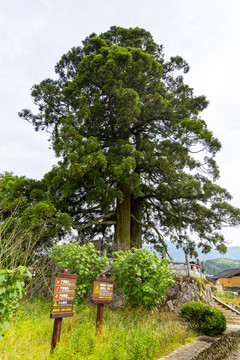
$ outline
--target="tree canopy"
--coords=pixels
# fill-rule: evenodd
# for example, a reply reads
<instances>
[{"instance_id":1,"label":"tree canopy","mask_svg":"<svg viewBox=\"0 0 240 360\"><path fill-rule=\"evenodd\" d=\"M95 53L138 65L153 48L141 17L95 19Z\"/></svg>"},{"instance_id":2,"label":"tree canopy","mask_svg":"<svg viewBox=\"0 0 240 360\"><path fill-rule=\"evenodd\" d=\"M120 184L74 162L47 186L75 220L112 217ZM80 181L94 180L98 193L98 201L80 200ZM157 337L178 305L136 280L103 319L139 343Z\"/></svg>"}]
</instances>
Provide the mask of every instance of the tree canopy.
<instances>
[{"instance_id":1,"label":"tree canopy","mask_svg":"<svg viewBox=\"0 0 240 360\"><path fill-rule=\"evenodd\" d=\"M41 188L41 183L34 180L28 179L23 176L15 176L11 173L0 174L0 267L14 268L20 265L27 265L32 264L35 255L40 255L44 249L51 247L64 232L69 229L72 220L68 214L64 214L58 211L45 193Z\"/></svg>"},{"instance_id":2,"label":"tree canopy","mask_svg":"<svg viewBox=\"0 0 240 360\"><path fill-rule=\"evenodd\" d=\"M163 249L165 248L164 238L170 238L188 251L193 252L196 242L207 252L212 246L224 252L224 239L221 233L221 226L239 226L240 211L229 204L231 196L227 190L220 187L216 181L219 177L219 171L214 158L221 146L200 115L209 103L204 96L195 96L192 88L184 83L183 74L189 72L189 65L179 56L171 57L168 61L164 58L163 47L156 44L150 33L141 28L127 29L112 26L109 31L98 35L93 33L82 42L82 46L73 48L61 58L55 67L56 79L47 79L32 87L32 96L38 109L35 113L28 109L22 110L19 115L34 125L36 130L49 131L51 147L59 159L58 165L45 175L42 186L58 211L69 214L72 220L72 227L78 231L82 239L91 238L100 238L104 241L112 241L115 249L127 250L131 247L141 247L143 242L150 242Z\"/></svg>"}]
</instances>

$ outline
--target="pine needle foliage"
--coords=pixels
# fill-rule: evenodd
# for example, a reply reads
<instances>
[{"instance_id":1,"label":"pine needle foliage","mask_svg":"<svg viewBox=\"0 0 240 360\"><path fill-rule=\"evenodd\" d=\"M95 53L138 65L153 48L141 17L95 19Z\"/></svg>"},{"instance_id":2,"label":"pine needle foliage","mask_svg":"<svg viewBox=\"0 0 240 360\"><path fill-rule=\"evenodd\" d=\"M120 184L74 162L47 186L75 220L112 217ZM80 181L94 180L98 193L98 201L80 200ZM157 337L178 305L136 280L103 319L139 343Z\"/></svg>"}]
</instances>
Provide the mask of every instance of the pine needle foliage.
<instances>
[{"instance_id":1,"label":"pine needle foliage","mask_svg":"<svg viewBox=\"0 0 240 360\"><path fill-rule=\"evenodd\" d=\"M207 253L213 247L224 252L226 248L221 231L222 226L238 226L240 221L240 210L230 205L231 196L227 190L219 186L216 181L219 177L219 170L214 157L221 147L220 143L208 128L206 123L201 117L201 112L209 105L204 95L196 96L192 88L184 82L184 74L189 71L189 64L179 55L165 60L162 46L157 45L149 32L139 28L124 28L113 26L110 30L98 35L94 33L87 37L80 46L75 47L65 54L55 66L56 80L48 78L32 87L32 96L38 111L34 113L26 108L18 114L33 125L36 131L42 130L50 132L50 143L60 162L44 178L42 185L58 210L71 216L73 228L81 234L81 238L102 238L102 242L113 244L114 250L128 250L132 247L141 248L143 241L152 243L161 250L167 250L163 239L167 237L192 254L196 245L191 236L194 233L200 247Z\"/></svg>"}]
</instances>

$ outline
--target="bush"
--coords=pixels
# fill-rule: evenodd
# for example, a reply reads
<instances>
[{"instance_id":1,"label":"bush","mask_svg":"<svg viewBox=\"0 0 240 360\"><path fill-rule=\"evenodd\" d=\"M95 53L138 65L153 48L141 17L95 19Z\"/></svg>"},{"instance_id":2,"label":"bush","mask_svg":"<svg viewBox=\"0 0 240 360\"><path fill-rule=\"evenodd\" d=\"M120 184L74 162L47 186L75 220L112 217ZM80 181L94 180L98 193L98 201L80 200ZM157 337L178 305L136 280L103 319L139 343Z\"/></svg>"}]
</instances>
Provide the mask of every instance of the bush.
<instances>
[{"instance_id":1,"label":"bush","mask_svg":"<svg viewBox=\"0 0 240 360\"><path fill-rule=\"evenodd\" d=\"M3 340L4 333L2 332L10 326L10 320L16 310L19 306L19 301L25 294L25 287L24 289L25 281L23 280L27 280L31 278L31 274L28 271L26 267L20 266L13 270L4 269L0 269L0 340Z\"/></svg>"},{"instance_id":2,"label":"bush","mask_svg":"<svg viewBox=\"0 0 240 360\"><path fill-rule=\"evenodd\" d=\"M180 316L185 320L191 323L192 327L196 330L202 334L210 336L214 336L222 334L226 328L226 319L223 313L219 310L215 308L211 305L207 305L200 302L191 302L183 305L180 310Z\"/></svg>"},{"instance_id":3,"label":"bush","mask_svg":"<svg viewBox=\"0 0 240 360\"><path fill-rule=\"evenodd\" d=\"M120 288L126 301L126 304L135 307L141 305L148 310L151 310L157 307L165 298L165 292L168 287L173 285L174 281L171 275L171 271L168 267L168 260L166 259L160 260L155 253L151 253L144 249L134 249L128 250L130 251L113 253L115 259L112 265L113 277L115 280L115 285Z\"/></svg>"},{"instance_id":4,"label":"bush","mask_svg":"<svg viewBox=\"0 0 240 360\"><path fill-rule=\"evenodd\" d=\"M78 302L89 296L93 288L93 284L94 278L98 276L105 271L108 261L107 257L99 257L99 253L91 242L84 246L81 246L77 243L70 243L70 244L58 246L53 247L51 254L52 257L57 263L60 269L68 269L69 273L78 275L77 283L75 293L75 297Z\"/></svg>"}]
</instances>

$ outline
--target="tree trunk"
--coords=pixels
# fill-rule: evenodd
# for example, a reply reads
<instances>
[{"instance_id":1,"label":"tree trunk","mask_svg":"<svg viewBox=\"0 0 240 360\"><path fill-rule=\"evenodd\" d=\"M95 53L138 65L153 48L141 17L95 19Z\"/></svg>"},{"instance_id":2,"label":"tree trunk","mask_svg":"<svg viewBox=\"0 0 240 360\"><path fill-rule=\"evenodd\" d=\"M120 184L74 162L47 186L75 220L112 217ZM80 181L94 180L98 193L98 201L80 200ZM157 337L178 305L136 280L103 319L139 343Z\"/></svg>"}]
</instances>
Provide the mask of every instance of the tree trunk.
<instances>
[{"instance_id":1,"label":"tree trunk","mask_svg":"<svg viewBox=\"0 0 240 360\"><path fill-rule=\"evenodd\" d=\"M137 222L134 218L131 217L131 247L140 248L142 248L142 225ZM133 197L132 196L131 203L131 214L139 221L141 221L142 215L142 199L133 199Z\"/></svg>"},{"instance_id":2,"label":"tree trunk","mask_svg":"<svg viewBox=\"0 0 240 360\"><path fill-rule=\"evenodd\" d=\"M124 199L121 203L118 199L117 207L116 211L117 215L116 217L117 223L115 227L114 241L113 250L116 251L122 250L125 251L130 249L130 225L131 221L130 219L131 211L130 213L131 192L129 188L123 185L118 188L122 191L124 198Z\"/></svg>"}]
</instances>

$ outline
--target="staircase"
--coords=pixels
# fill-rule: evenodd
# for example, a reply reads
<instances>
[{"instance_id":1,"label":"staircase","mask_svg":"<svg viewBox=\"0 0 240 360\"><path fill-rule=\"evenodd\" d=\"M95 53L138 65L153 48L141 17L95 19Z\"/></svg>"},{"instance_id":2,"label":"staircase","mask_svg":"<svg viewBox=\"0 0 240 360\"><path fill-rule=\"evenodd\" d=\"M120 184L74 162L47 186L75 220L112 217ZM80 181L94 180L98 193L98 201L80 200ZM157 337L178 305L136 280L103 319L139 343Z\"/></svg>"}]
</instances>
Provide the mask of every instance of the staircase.
<instances>
[{"instance_id":1,"label":"staircase","mask_svg":"<svg viewBox=\"0 0 240 360\"><path fill-rule=\"evenodd\" d=\"M240 326L240 312L232 308L228 305L223 302L217 298L213 296L213 300L212 305L216 308L218 309L225 315L227 324L228 325L232 324Z\"/></svg>"}]
</instances>

